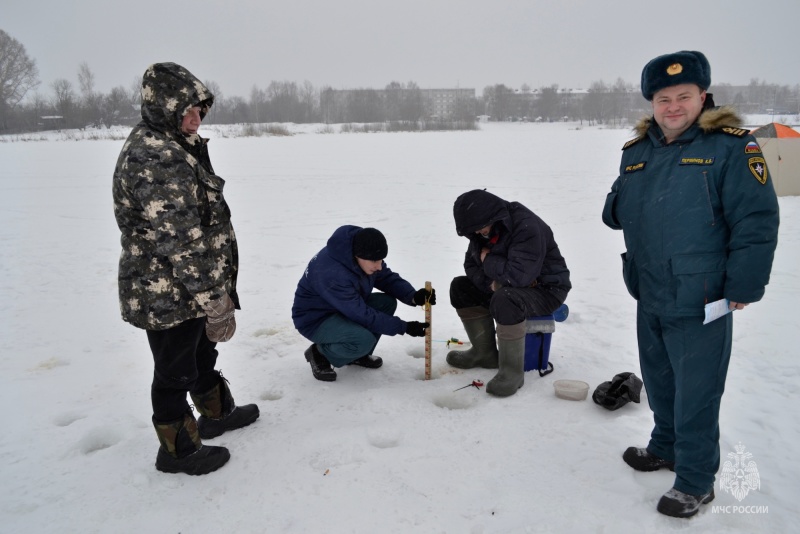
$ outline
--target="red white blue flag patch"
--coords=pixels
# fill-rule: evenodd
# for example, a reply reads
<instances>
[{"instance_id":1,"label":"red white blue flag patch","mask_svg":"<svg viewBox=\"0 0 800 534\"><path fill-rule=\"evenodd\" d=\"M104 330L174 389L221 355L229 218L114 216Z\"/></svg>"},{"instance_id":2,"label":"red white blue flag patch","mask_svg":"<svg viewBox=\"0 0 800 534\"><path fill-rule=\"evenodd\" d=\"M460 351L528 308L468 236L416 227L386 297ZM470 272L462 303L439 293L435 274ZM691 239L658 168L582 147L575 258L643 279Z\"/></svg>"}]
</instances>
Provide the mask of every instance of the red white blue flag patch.
<instances>
[{"instance_id":1,"label":"red white blue flag patch","mask_svg":"<svg viewBox=\"0 0 800 534\"><path fill-rule=\"evenodd\" d=\"M760 147L757 142L753 141L750 141L745 147L745 153L748 154L759 154L762 152Z\"/></svg>"}]
</instances>

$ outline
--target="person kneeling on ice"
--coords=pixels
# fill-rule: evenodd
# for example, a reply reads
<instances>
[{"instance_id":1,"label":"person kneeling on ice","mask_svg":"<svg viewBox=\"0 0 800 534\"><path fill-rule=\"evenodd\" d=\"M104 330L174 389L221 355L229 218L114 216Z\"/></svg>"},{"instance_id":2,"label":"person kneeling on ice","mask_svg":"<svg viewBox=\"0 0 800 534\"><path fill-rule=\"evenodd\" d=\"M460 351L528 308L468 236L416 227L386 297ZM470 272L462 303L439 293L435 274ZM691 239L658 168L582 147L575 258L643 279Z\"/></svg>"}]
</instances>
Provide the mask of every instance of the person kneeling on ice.
<instances>
[{"instance_id":1,"label":"person kneeling on ice","mask_svg":"<svg viewBox=\"0 0 800 534\"><path fill-rule=\"evenodd\" d=\"M454 203L453 211L457 234L470 239L464 262L465 275L453 278L450 289L450 301L463 323L472 347L465 351L454 350L447 354L447 363L462 370L477 367L492 369L499 368L499 372L486 386L487 393L503 397L513 395L524 383L525 322L527 317L551 314L564 302L571 288L570 273L555 241L550 227L533 212L518 202L508 202L484 190L473 190L459 196ZM495 340L495 320L497 324L497 344Z\"/></svg>"},{"instance_id":2,"label":"person kneeling on ice","mask_svg":"<svg viewBox=\"0 0 800 534\"><path fill-rule=\"evenodd\" d=\"M420 306L426 303L435 304L435 290L415 289L397 273L392 272L383 260L387 256L388 248L384 235L376 229L345 225L335 231L323 249L311 259L296 289L292 313L293 322L298 331L313 343L304 353L315 378L322 381L335 381L337 374L330 366L340 367L351 364L373 369L382 366L382 358L372 355L381 335L407 334L416 337L424 336L428 323L413 321L407 322L393 315L399 301L411 306ZM373 293L373 287L383 292Z\"/></svg>"},{"instance_id":3,"label":"person kneeling on ice","mask_svg":"<svg viewBox=\"0 0 800 534\"><path fill-rule=\"evenodd\" d=\"M214 95L189 71L175 63L157 63L147 68L142 83L141 121L131 132L120 153L113 177L114 212L121 235L118 284L122 319L146 331L154 362L154 374L151 387L152 419L160 443L155 466L159 471L203 475L224 465L231 455L225 447L204 445L200 440L213 438L227 431L252 424L260 415L257 405L236 406L226 380L215 368L218 353L216 343L227 341L234 335L236 325L234 313L239 306L236 283L238 269L236 240L231 220L231 211L223 195L224 180L213 172L205 139L198 136L198 128L214 102ZM186 398L188 392L201 416L196 420Z\"/></svg>"}]
</instances>

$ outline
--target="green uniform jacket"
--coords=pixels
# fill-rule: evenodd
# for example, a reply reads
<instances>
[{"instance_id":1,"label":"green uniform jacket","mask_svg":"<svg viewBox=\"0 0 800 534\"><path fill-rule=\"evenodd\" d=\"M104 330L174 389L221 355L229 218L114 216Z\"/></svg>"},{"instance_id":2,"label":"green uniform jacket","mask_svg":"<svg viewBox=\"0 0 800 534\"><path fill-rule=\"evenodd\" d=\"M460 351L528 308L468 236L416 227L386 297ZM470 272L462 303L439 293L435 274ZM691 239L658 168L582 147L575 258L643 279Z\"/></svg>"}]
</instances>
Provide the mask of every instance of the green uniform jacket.
<instances>
[{"instance_id":1,"label":"green uniform jacket","mask_svg":"<svg viewBox=\"0 0 800 534\"><path fill-rule=\"evenodd\" d=\"M142 121L133 130L122 148L113 177L113 193L115 217L121 233L122 250L119 262L119 301L123 319L140 328L163 331L189 319L205 316L202 306L228 292L238 307L238 299L235 288L238 265L236 240L230 218L231 214L223 195L224 180L214 174L208 155L205 138L181 133L180 126L185 109L200 105L204 117L213 103L213 96L201 82L185 69L171 62L150 66L143 77L142 102Z\"/></svg>"},{"instance_id":2,"label":"green uniform jacket","mask_svg":"<svg viewBox=\"0 0 800 534\"><path fill-rule=\"evenodd\" d=\"M602 221L612 229L623 229L626 251L622 256L624 279L629 292L648 312L668 316L702 316L704 304L724 298L741 303L751 303L761 299L768 281L777 240L779 217L777 198L762 154L754 138L740 126L741 121L729 107L705 110L695 123L675 141L667 145L663 144L661 130L651 118L645 119L636 127L639 137L625 145L619 175L605 201Z\"/></svg>"}]
</instances>

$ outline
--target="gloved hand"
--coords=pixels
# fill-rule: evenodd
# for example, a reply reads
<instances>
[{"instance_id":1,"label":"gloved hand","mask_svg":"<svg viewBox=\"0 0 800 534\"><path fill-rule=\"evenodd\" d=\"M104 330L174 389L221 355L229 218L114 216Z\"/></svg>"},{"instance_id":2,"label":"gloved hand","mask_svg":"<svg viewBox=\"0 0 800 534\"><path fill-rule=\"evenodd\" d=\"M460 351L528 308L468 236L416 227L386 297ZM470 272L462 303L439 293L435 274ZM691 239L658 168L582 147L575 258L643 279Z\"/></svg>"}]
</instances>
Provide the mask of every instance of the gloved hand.
<instances>
[{"instance_id":1,"label":"gloved hand","mask_svg":"<svg viewBox=\"0 0 800 534\"><path fill-rule=\"evenodd\" d=\"M425 329L429 327L429 323L425 322L411 321L407 323L406 334L415 337L421 337L425 336Z\"/></svg>"},{"instance_id":2,"label":"gloved hand","mask_svg":"<svg viewBox=\"0 0 800 534\"><path fill-rule=\"evenodd\" d=\"M432 306L436 304L436 298L435 289L431 289L430 293L426 289L422 288L415 292L413 297L413 301L416 305L421 306L425 304L427 298L429 298L429 302Z\"/></svg>"},{"instance_id":3,"label":"gloved hand","mask_svg":"<svg viewBox=\"0 0 800 534\"><path fill-rule=\"evenodd\" d=\"M235 313L235 306L229 295L226 292L223 297L210 302L206 305L203 308L207 316L206 323L206 334L209 340L213 342L226 342L232 338L236 330Z\"/></svg>"}]
</instances>

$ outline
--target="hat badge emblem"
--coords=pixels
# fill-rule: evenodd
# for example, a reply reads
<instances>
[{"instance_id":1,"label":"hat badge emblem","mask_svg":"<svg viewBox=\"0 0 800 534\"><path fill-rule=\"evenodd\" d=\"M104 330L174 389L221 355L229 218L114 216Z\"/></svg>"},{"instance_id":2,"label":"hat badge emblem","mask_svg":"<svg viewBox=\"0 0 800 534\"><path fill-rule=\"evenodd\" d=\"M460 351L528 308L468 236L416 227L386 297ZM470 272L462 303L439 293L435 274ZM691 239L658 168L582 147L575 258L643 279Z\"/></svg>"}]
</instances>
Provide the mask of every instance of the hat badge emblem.
<instances>
[{"instance_id":1,"label":"hat badge emblem","mask_svg":"<svg viewBox=\"0 0 800 534\"><path fill-rule=\"evenodd\" d=\"M670 65L669 65L666 71L670 76L676 75L681 73L683 70L682 64L678 63L674 63Z\"/></svg>"}]
</instances>

